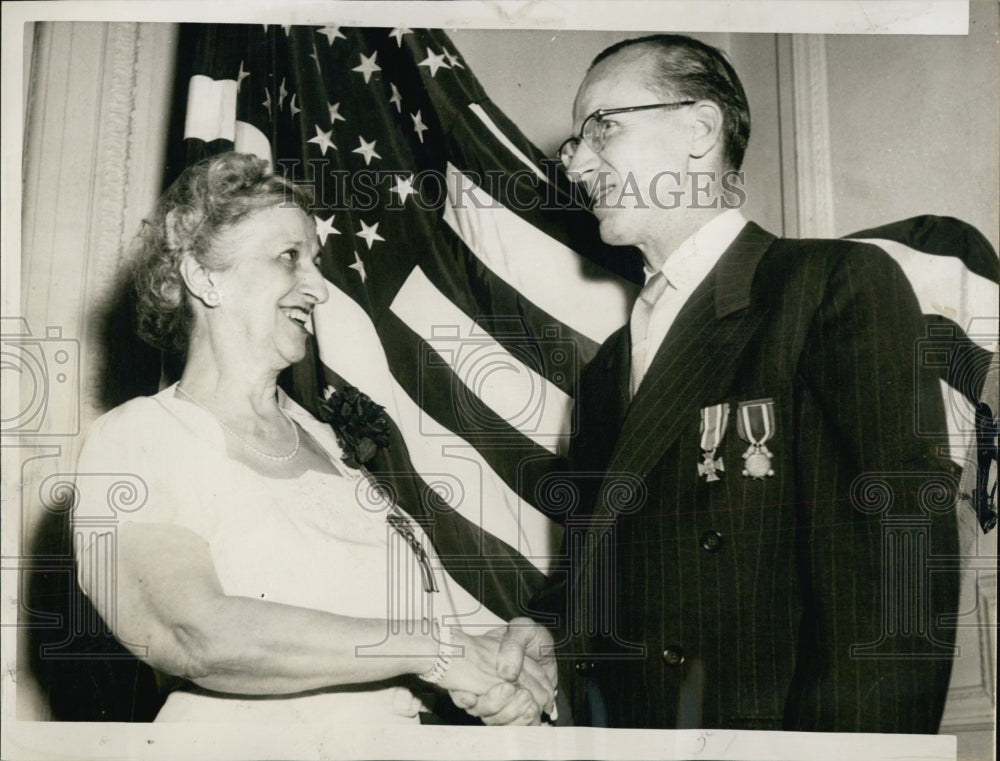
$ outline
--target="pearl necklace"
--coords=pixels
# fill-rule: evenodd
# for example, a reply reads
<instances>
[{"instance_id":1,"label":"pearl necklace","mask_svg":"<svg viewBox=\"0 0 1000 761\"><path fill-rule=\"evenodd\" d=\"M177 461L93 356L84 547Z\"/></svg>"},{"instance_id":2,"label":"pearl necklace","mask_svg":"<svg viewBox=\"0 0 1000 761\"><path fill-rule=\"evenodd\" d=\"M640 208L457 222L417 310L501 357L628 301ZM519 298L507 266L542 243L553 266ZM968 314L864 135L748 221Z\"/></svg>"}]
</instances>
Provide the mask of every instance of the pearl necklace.
<instances>
[{"instance_id":1,"label":"pearl necklace","mask_svg":"<svg viewBox=\"0 0 1000 761\"><path fill-rule=\"evenodd\" d=\"M292 460L299 453L301 442L298 427L285 411L279 405L279 411L292 427L295 441L293 449L286 455L272 455L257 448L222 420L218 414L192 396L178 384L176 390L193 403L213 416L223 429L240 441L244 446L260 457L270 461L282 463Z\"/></svg>"}]
</instances>

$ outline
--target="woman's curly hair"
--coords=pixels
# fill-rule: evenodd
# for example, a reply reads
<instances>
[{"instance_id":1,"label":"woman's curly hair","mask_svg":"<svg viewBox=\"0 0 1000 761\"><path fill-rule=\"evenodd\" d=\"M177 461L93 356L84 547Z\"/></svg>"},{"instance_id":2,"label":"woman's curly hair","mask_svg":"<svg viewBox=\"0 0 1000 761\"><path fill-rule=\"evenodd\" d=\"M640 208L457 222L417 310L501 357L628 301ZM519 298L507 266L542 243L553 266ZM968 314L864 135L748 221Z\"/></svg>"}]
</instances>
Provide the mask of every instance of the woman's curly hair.
<instances>
[{"instance_id":1,"label":"woman's curly hair","mask_svg":"<svg viewBox=\"0 0 1000 761\"><path fill-rule=\"evenodd\" d=\"M203 265L213 270L223 270L231 264L214 249L218 236L256 211L282 204L295 204L309 214L312 199L308 189L275 175L266 161L250 154L228 152L205 159L187 168L162 196L150 217L145 220L132 245L132 277L137 297L138 335L154 347L182 354L186 351L193 320L193 313L179 265L187 253Z\"/></svg>"}]
</instances>

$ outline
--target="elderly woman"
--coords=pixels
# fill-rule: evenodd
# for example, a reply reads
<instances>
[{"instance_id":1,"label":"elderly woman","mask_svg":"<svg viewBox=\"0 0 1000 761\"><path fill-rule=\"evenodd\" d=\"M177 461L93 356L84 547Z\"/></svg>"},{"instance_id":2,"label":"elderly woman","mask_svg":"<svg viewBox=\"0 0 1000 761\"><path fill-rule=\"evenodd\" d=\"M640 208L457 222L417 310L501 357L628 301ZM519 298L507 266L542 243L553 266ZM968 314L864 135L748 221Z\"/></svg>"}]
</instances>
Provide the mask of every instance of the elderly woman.
<instances>
[{"instance_id":1,"label":"elderly woman","mask_svg":"<svg viewBox=\"0 0 1000 761\"><path fill-rule=\"evenodd\" d=\"M136 398L104 415L93 425L80 457L78 473L132 473L148 486L148 499L138 510L118 517L113 544L90 526L78 537L79 582L123 645L159 671L182 678L185 686L171 693L156 720L367 722L413 722L427 706L425 694L444 689L489 696L495 706L494 723L536 723L553 698L554 668L527 658L514 686L497 675L499 631L476 637L439 623L479 605L443 573L418 525L407 527L429 552L435 583L422 582L412 544L397 540L386 520L387 505L364 504L371 494L359 473L344 466L334 432L289 399L275 384L279 372L305 356L312 310L327 299L327 287L317 267L318 242L307 198L253 157L229 152L192 166L167 191L136 241L136 270L141 334L154 344L186 353L181 380L152 397ZM80 478L78 510L108 499ZM391 601L399 610L426 611L424 618L403 621L389 614ZM111 593L102 578L116 582ZM387 567L403 568L390 578Z\"/></svg>"}]
</instances>

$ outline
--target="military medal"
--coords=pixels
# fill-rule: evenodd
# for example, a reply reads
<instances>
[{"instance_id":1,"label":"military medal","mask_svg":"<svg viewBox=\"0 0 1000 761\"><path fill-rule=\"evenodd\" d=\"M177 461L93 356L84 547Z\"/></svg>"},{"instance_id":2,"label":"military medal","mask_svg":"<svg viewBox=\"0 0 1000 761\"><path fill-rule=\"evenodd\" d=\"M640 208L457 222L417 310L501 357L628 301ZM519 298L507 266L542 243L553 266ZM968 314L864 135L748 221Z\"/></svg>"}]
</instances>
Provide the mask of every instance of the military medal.
<instances>
[{"instance_id":1,"label":"military medal","mask_svg":"<svg viewBox=\"0 0 1000 761\"><path fill-rule=\"evenodd\" d=\"M771 398L739 403L737 413L737 427L740 438L750 444L742 456L744 460L743 476L761 480L774 475L772 464L773 456L765 444L773 436L775 428L774 411L774 403Z\"/></svg>"},{"instance_id":2,"label":"military medal","mask_svg":"<svg viewBox=\"0 0 1000 761\"><path fill-rule=\"evenodd\" d=\"M725 470L722 457L715 458L715 453L725 433L728 420L729 406L726 402L701 409L701 437L700 444L702 451L703 462L698 463L698 476L704 476L707 482L719 481L720 477L717 473Z\"/></svg>"}]
</instances>

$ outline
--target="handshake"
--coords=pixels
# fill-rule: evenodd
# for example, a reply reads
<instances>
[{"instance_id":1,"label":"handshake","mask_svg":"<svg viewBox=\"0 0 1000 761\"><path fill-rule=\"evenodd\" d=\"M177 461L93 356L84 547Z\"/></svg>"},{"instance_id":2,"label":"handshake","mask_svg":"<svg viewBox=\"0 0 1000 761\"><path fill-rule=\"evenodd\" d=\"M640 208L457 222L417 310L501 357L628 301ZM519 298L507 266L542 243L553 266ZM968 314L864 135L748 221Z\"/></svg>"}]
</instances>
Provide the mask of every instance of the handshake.
<instances>
[{"instance_id":1,"label":"handshake","mask_svg":"<svg viewBox=\"0 0 1000 761\"><path fill-rule=\"evenodd\" d=\"M447 689L455 704L488 725L540 725L544 713L552 721L556 720L555 697L557 685L557 669L552 637L546 629L528 618L513 618L507 625L476 636L453 630L453 643L462 647L462 653L452 659L447 671L438 684Z\"/></svg>"}]
</instances>

